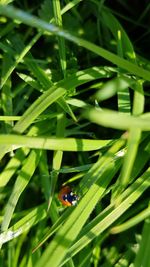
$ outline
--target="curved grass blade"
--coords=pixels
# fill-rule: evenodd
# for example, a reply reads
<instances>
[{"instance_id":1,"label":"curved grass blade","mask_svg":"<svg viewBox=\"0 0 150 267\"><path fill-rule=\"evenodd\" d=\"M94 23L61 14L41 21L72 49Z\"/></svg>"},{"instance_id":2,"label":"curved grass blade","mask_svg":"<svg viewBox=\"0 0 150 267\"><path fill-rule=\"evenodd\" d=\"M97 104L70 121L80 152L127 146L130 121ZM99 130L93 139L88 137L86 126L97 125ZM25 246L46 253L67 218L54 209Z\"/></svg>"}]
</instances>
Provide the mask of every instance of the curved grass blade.
<instances>
[{"instance_id":1,"label":"curved grass blade","mask_svg":"<svg viewBox=\"0 0 150 267\"><path fill-rule=\"evenodd\" d=\"M111 229L111 233L113 234L117 234L127 230L136 225L144 220L148 217L150 216L150 205L149 207L143 210L135 216L130 219L122 224L114 227Z\"/></svg>"},{"instance_id":2,"label":"curved grass blade","mask_svg":"<svg viewBox=\"0 0 150 267\"><path fill-rule=\"evenodd\" d=\"M106 59L114 64L115 64L129 72L143 78L144 79L150 81L150 72L114 54L90 42L83 39L77 37L64 30L63 30L52 24L46 22L38 18L23 11L10 6L2 5L1 3L0 8L0 14L6 15L7 16L13 19L16 19L30 26L35 27L43 32L50 32L61 37L63 37L97 54Z\"/></svg>"}]
</instances>

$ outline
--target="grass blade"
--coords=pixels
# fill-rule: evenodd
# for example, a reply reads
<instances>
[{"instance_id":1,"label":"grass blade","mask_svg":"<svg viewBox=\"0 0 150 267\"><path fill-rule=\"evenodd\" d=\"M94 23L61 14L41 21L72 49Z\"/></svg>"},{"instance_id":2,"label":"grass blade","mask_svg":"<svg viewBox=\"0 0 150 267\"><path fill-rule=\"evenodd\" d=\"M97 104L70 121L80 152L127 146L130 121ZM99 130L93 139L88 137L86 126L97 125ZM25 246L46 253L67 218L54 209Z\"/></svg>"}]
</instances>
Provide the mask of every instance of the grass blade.
<instances>
[{"instance_id":1,"label":"grass blade","mask_svg":"<svg viewBox=\"0 0 150 267\"><path fill-rule=\"evenodd\" d=\"M21 146L23 146L32 148L56 150L69 151L88 151L100 149L102 147L109 144L110 140L94 140L86 139L66 138L53 138L37 137L33 137L17 135L0 135L0 144L6 144L14 146L15 144Z\"/></svg>"},{"instance_id":2,"label":"grass blade","mask_svg":"<svg viewBox=\"0 0 150 267\"><path fill-rule=\"evenodd\" d=\"M28 158L25 165L23 166L21 171L17 179L15 184L11 195L6 206L6 208L3 221L1 227L2 232L7 230L9 225L15 208L17 204L19 198L22 193L28 184L36 168L37 164L39 160L40 155L39 151L32 151L28 157ZM31 163L32 161L32 165Z\"/></svg>"},{"instance_id":3,"label":"grass blade","mask_svg":"<svg viewBox=\"0 0 150 267\"><path fill-rule=\"evenodd\" d=\"M63 36L65 38L77 44L82 46L87 49L101 56L129 72L143 78L144 79L150 81L150 76L149 71L146 70L134 64L127 61L127 60L123 59L116 55L94 44L80 38L76 37L68 32L65 31L59 28L52 24L49 24L25 12L10 6L6 6L1 4L0 7L0 14L6 15L7 16L13 19L16 19L30 26L35 27L44 32L45 31L50 32L59 36Z\"/></svg>"}]
</instances>

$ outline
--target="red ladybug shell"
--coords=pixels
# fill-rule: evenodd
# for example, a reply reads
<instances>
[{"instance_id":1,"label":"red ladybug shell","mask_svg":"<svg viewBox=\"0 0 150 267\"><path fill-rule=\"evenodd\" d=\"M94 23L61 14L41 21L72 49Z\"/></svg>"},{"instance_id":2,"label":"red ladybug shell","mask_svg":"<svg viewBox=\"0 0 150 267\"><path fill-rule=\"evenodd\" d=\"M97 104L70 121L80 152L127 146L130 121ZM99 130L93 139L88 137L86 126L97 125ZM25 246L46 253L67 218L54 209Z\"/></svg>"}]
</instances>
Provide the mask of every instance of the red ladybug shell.
<instances>
[{"instance_id":1,"label":"red ladybug shell","mask_svg":"<svg viewBox=\"0 0 150 267\"><path fill-rule=\"evenodd\" d=\"M75 205L78 199L79 199L77 195L73 193L71 188L69 186L65 186L63 187L62 187L58 195L58 198L64 206L71 206Z\"/></svg>"}]
</instances>

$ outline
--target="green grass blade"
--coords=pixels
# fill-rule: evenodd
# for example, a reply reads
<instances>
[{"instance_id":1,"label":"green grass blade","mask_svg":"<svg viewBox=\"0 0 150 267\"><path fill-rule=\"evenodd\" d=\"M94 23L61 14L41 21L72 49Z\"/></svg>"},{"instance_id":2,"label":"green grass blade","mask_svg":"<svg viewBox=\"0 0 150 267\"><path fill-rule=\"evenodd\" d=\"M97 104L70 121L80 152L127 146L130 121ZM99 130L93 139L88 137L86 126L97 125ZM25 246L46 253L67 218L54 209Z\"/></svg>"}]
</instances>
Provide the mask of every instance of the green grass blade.
<instances>
[{"instance_id":1,"label":"green grass blade","mask_svg":"<svg viewBox=\"0 0 150 267\"><path fill-rule=\"evenodd\" d=\"M138 214L122 224L114 227L111 229L111 233L114 234L116 234L127 230L136 225L144 220L148 217L150 216L150 205L149 207L143 210Z\"/></svg>"},{"instance_id":2,"label":"green grass blade","mask_svg":"<svg viewBox=\"0 0 150 267\"><path fill-rule=\"evenodd\" d=\"M64 37L62 37L58 36L58 41L59 53L61 69L63 74L64 79L66 76L66 65L67 67L66 58L66 53L65 42ZM52 1L53 5L54 17L56 25L57 25L61 28L63 26L62 22L61 9L60 4L60 0L55 1L55 0Z\"/></svg>"},{"instance_id":3,"label":"green grass blade","mask_svg":"<svg viewBox=\"0 0 150 267\"><path fill-rule=\"evenodd\" d=\"M39 160L40 155L39 151L32 151L28 157L26 162L24 166L23 166L14 186L12 193L10 197L6 206L4 217L1 227L2 232L7 230L9 225L15 208L17 204L19 198L22 193L28 184L36 168L37 164Z\"/></svg>"},{"instance_id":4,"label":"green grass blade","mask_svg":"<svg viewBox=\"0 0 150 267\"><path fill-rule=\"evenodd\" d=\"M139 250L136 257L134 264L134 267L138 267L142 266L145 267L149 267L150 265L149 255L150 239L150 219L147 219L144 225L142 236L142 241L141 239Z\"/></svg>"},{"instance_id":5,"label":"green grass blade","mask_svg":"<svg viewBox=\"0 0 150 267\"><path fill-rule=\"evenodd\" d=\"M59 175L58 171L60 168L62 163L63 155L63 150L62 150L58 149L60 150L55 150L53 154L52 170L51 175L51 189L49 201L48 206L48 210L51 204L52 200L52 199L54 195L55 189L57 183L58 175ZM66 120L66 115L63 113L62 113L57 116L56 138L57 137L60 138L62 137L63 138L65 134ZM58 112L60 111L58 107Z\"/></svg>"},{"instance_id":6,"label":"green grass blade","mask_svg":"<svg viewBox=\"0 0 150 267\"><path fill-rule=\"evenodd\" d=\"M89 216L98 201L102 196L113 176L105 176L105 180L101 173L105 173L106 168L112 168L112 165L114 165L114 161L111 160L117 156L112 152L117 152L123 142L119 142L119 144L115 144L110 150L106 156L106 159L104 156L104 162L101 166L101 158L96 162L88 172L89 178L87 182L88 184L89 190L80 201L77 207L72 212L64 224L58 232L53 240L48 247L38 263L37 263L36 267L41 267L44 263L46 267L50 265L54 266L59 266L68 249L79 233ZM91 187L90 180L94 182ZM85 180L87 176L86 174ZM82 188L82 183L81 186Z\"/></svg>"},{"instance_id":7,"label":"green grass blade","mask_svg":"<svg viewBox=\"0 0 150 267\"><path fill-rule=\"evenodd\" d=\"M111 31L117 42L118 38L118 34L120 31L121 39L121 43L122 49L121 47L122 52L122 56L120 52L120 56L125 57L123 58L128 58L131 62L135 62L136 61L136 57L133 46L128 36L123 28L119 22L109 10L110 9L104 8L103 8L101 13L103 21L106 25Z\"/></svg>"},{"instance_id":8,"label":"green grass blade","mask_svg":"<svg viewBox=\"0 0 150 267\"><path fill-rule=\"evenodd\" d=\"M128 78L122 75L123 76L119 75L121 76L116 77L111 80L110 80L104 84L100 90L96 93L96 98L101 101L105 100L115 95L118 91L123 94L124 94L126 88L127 88L136 82L131 78ZM125 105L124 108L126 107Z\"/></svg>"},{"instance_id":9,"label":"green grass blade","mask_svg":"<svg viewBox=\"0 0 150 267\"><path fill-rule=\"evenodd\" d=\"M12 80L8 79L6 84L5 85L2 89L1 98L1 105L3 112L4 115L8 116L12 115L13 111L12 113L13 108L11 86L11 81ZM10 56L6 54L5 54L3 58L2 71L2 73L1 80L3 84L3 82L5 78L5 76L9 67L12 62L12 60ZM8 121L6 122L5 123L5 130L8 134L13 126L13 122L12 121Z\"/></svg>"},{"instance_id":10,"label":"green grass blade","mask_svg":"<svg viewBox=\"0 0 150 267\"><path fill-rule=\"evenodd\" d=\"M17 135L0 135L0 144L6 144L14 146L16 143L16 145L28 147L33 148L53 150L72 151L87 151L96 150L101 148L106 145L106 146L109 144L110 140L94 140L86 139L66 138L53 138L37 137L33 137Z\"/></svg>"},{"instance_id":11,"label":"green grass blade","mask_svg":"<svg viewBox=\"0 0 150 267\"><path fill-rule=\"evenodd\" d=\"M100 186L93 185L89 191L81 200L79 204L75 210L73 211L71 215L62 227L58 232L56 236L48 247L38 263L37 262L36 267L39 267L45 265L45 267L50 266L50 265L54 267L59 266L60 263L67 252L68 249L73 241L77 236L80 230L86 221L89 215L102 194L104 192L105 188L109 181L109 179L102 182L104 183ZM88 201L89 205L86 205Z\"/></svg>"},{"instance_id":12,"label":"green grass blade","mask_svg":"<svg viewBox=\"0 0 150 267\"><path fill-rule=\"evenodd\" d=\"M125 155L124 162L121 172L120 176L118 179L118 187L114 193L114 195L119 194L130 182L130 177L134 164L137 153L139 143L140 143L141 134L141 130L137 128L132 128L129 130L127 146L127 150ZM116 184L117 186L117 183Z\"/></svg>"},{"instance_id":13,"label":"green grass blade","mask_svg":"<svg viewBox=\"0 0 150 267\"><path fill-rule=\"evenodd\" d=\"M55 101L65 93L65 89L59 88L58 88L54 93L53 88L49 90L34 102L24 114L17 124L15 125L14 130L14 131L19 132L24 132L28 126L32 123L37 116L41 113L51 104ZM5 146L3 145L0 150L0 156L3 157L3 156L7 151L9 148L9 146L7 145Z\"/></svg>"},{"instance_id":14,"label":"green grass blade","mask_svg":"<svg viewBox=\"0 0 150 267\"><path fill-rule=\"evenodd\" d=\"M104 70L104 68L100 68L94 67L95 68L91 68L84 71L80 71L75 74L74 74L66 79L59 82L48 90L41 96L28 108L19 121L15 126L13 130L21 133L25 131L30 124L51 104L62 96L66 91L66 89L70 90L69 89L75 86L79 86L80 85L99 78L106 77L111 75L110 69ZM11 147L5 146L1 146L0 151L0 158L2 158L4 154L8 152L10 148Z\"/></svg>"},{"instance_id":15,"label":"green grass blade","mask_svg":"<svg viewBox=\"0 0 150 267\"><path fill-rule=\"evenodd\" d=\"M3 187L8 183L11 178L15 173L20 166L27 155L29 153L29 149L19 149L16 153L14 157L10 159L10 160L6 166L5 167L3 171L3 172L0 173L0 187Z\"/></svg>"},{"instance_id":16,"label":"green grass blade","mask_svg":"<svg viewBox=\"0 0 150 267\"><path fill-rule=\"evenodd\" d=\"M127 60L123 59L116 55L94 44L80 38L76 37L68 32L64 31L65 30L60 29L52 24L49 24L39 19L34 16L30 15L29 14L18 9L14 8L10 6L0 5L0 13L9 17L13 19L16 19L30 26L38 28L40 30L50 32L56 35L61 36L77 44L82 46L87 49L101 56L122 68L136 75L145 79L146 80L150 81L150 72L134 64L127 61Z\"/></svg>"},{"instance_id":17,"label":"green grass blade","mask_svg":"<svg viewBox=\"0 0 150 267\"><path fill-rule=\"evenodd\" d=\"M119 188L118 187L118 192L124 189L124 187L126 187L130 181L130 178L133 166L136 158L138 147L141 137L141 129L135 128L137 129L131 127L129 131L129 134L127 146L127 151L125 157L123 166L122 171L118 180ZM141 115L141 114L144 110L144 99L142 83L141 81L137 81L135 86L139 88L137 89L141 91L140 92L135 91L134 93L133 110L133 115Z\"/></svg>"},{"instance_id":18,"label":"green grass blade","mask_svg":"<svg viewBox=\"0 0 150 267\"><path fill-rule=\"evenodd\" d=\"M17 55L16 54L17 59L11 64L8 70L5 74L1 83L1 87L3 87L9 77L19 63L19 62L23 61L22 60L32 47L35 44L39 37L39 34L37 34L30 42L21 52L19 56Z\"/></svg>"},{"instance_id":19,"label":"green grass blade","mask_svg":"<svg viewBox=\"0 0 150 267\"><path fill-rule=\"evenodd\" d=\"M134 91L133 107L133 115L138 116L136 115L141 115L144 111L144 106L145 100L143 88L143 81L139 80L138 80L136 84L133 84L133 87L137 87L135 88L138 90Z\"/></svg>"},{"instance_id":20,"label":"green grass blade","mask_svg":"<svg viewBox=\"0 0 150 267\"><path fill-rule=\"evenodd\" d=\"M133 204L150 185L150 169L148 169L142 177L140 177L136 183L138 183L136 190L133 189L131 194L125 199L116 207L110 206L110 210L107 211L106 214L102 215L100 214L97 220L95 219L93 224L92 226L92 222L88 228L88 230L86 234L84 230L84 232L83 236L71 247L69 251L65 261L61 264L63 265L69 258L73 256L86 246L95 238L99 235L101 234L117 220L131 205L131 200ZM134 188L134 183L132 186L131 184L131 189ZM101 217L103 216L104 218Z\"/></svg>"},{"instance_id":21,"label":"green grass blade","mask_svg":"<svg viewBox=\"0 0 150 267\"><path fill-rule=\"evenodd\" d=\"M46 208L46 204L43 204L35 208L31 211L25 216L18 221L18 222L13 225L7 230L0 234L0 243L3 244L15 238L16 238L21 235L27 231L34 225L38 223L42 220L47 216Z\"/></svg>"},{"instance_id":22,"label":"green grass blade","mask_svg":"<svg viewBox=\"0 0 150 267\"><path fill-rule=\"evenodd\" d=\"M4 122L11 121L16 121L20 120L21 116L0 116L0 121L6 121Z\"/></svg>"},{"instance_id":23,"label":"green grass blade","mask_svg":"<svg viewBox=\"0 0 150 267\"><path fill-rule=\"evenodd\" d=\"M87 110L84 114L85 118L86 117L91 121L100 125L107 127L114 128L114 129L127 130L131 128L136 127L133 129L139 129L142 131L149 131L150 129L149 119L143 119L142 116L137 117L131 116L128 114L120 113L115 111L107 110L103 109L103 111L99 110L92 108L94 109Z\"/></svg>"},{"instance_id":24,"label":"green grass blade","mask_svg":"<svg viewBox=\"0 0 150 267\"><path fill-rule=\"evenodd\" d=\"M39 78L39 74L38 77L39 83L31 77L27 75L20 73L18 74L21 79L23 79L23 80L34 88L41 92L43 92L47 87L43 89L40 84L41 80ZM70 115L74 121L78 121L77 120L72 110L65 100L64 97L60 97L57 101L58 104L62 107L64 111ZM42 79L44 80L44 75ZM42 73L40 73L41 75L42 77Z\"/></svg>"},{"instance_id":25,"label":"green grass blade","mask_svg":"<svg viewBox=\"0 0 150 267\"><path fill-rule=\"evenodd\" d=\"M130 61L136 64L136 56L134 51L133 46L129 38L123 28L120 24L119 22L107 8L103 8L102 13L101 11L102 19L103 23L105 23L112 33L116 41L117 45L117 47L116 47L118 55L123 58L127 58ZM124 91L120 90L120 88L118 88L118 94L117 92L118 100L118 110L121 112L131 113L131 107L130 98L129 89L127 86ZM120 72L122 72L122 71L120 68Z\"/></svg>"},{"instance_id":26,"label":"green grass blade","mask_svg":"<svg viewBox=\"0 0 150 267\"><path fill-rule=\"evenodd\" d=\"M86 193L88 188L89 190L95 181L96 182L99 178L100 175L100 181L103 180L101 181L107 180L107 178L111 179L118 170L120 167L120 158L121 158L120 154L114 154L123 146L124 142L125 141L121 140L117 142L116 143L116 144L112 146L106 155L98 160L95 164L93 164L87 173L84 177L80 184L80 188L78 191L79 195L82 195ZM68 218L68 217L72 211L68 209L59 219L58 222L55 223L51 229L46 235L40 242L38 246L36 247L34 251L46 241L61 225L64 221L64 219ZM85 190L83 190L83 185L85 185Z\"/></svg>"},{"instance_id":27,"label":"green grass blade","mask_svg":"<svg viewBox=\"0 0 150 267\"><path fill-rule=\"evenodd\" d=\"M14 128L14 131L22 133L23 132L24 132L31 123L49 106L59 98L65 93L65 89L61 88L57 88L54 92L54 88L52 88L47 91L34 102L28 109L24 114L21 119L17 123Z\"/></svg>"}]
</instances>

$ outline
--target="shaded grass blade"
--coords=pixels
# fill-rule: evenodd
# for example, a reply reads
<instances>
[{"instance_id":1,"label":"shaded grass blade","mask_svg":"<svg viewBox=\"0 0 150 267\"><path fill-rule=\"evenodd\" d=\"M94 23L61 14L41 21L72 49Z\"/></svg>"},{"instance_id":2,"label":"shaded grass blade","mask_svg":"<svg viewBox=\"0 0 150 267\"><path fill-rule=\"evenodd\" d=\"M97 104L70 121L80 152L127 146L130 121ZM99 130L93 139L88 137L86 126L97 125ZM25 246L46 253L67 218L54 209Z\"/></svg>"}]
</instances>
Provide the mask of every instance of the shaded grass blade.
<instances>
[{"instance_id":1,"label":"shaded grass blade","mask_svg":"<svg viewBox=\"0 0 150 267\"><path fill-rule=\"evenodd\" d=\"M40 156L40 152L38 151L31 151L31 152L28 157L25 164L24 165L21 170L19 176L18 176L14 186L13 190L6 206L4 217L1 227L2 232L7 230L9 225L15 208L17 204L19 198L22 193L28 184L35 170L39 160Z\"/></svg>"},{"instance_id":2,"label":"shaded grass blade","mask_svg":"<svg viewBox=\"0 0 150 267\"><path fill-rule=\"evenodd\" d=\"M135 267L141 267L139 266L148 267L150 266L149 254L150 240L150 218L148 218L145 222L142 235L142 241L141 239L139 250L136 257L134 264Z\"/></svg>"},{"instance_id":3,"label":"shaded grass blade","mask_svg":"<svg viewBox=\"0 0 150 267\"><path fill-rule=\"evenodd\" d=\"M35 27L44 32L44 31L51 32L56 35L61 36L77 44L82 46L91 51L101 56L122 68L136 75L145 79L146 80L150 81L150 72L124 59L123 59L116 55L94 44L82 39L75 36L64 30L60 29L52 24L49 24L39 19L34 16L30 15L29 14L18 9L14 8L10 6L0 5L0 13L9 17L13 19L16 19L30 26Z\"/></svg>"}]
</instances>

